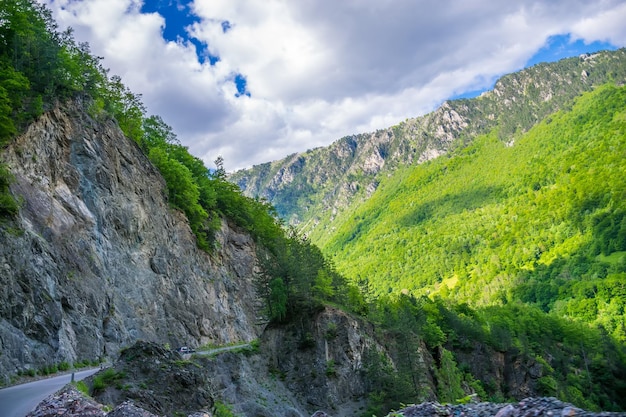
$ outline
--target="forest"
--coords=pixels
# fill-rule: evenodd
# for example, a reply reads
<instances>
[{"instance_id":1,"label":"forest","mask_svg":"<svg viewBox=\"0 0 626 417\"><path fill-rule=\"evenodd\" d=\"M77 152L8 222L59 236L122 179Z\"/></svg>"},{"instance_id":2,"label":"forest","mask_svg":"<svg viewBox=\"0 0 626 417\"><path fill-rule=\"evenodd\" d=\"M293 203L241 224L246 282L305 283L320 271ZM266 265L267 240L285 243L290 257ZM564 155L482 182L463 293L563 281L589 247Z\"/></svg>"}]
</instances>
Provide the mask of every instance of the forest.
<instances>
[{"instance_id":1,"label":"forest","mask_svg":"<svg viewBox=\"0 0 626 417\"><path fill-rule=\"evenodd\" d=\"M287 227L266 201L246 197L226 177L222 158L216 154L216 170L210 170L181 144L172 128L158 115L148 115L139 95L129 90L118 76L112 75L90 51L88 45L75 42L71 30L60 31L45 6L31 0L5 0L0 7L0 147L6 147L35 118L63 102L78 99L88 102L91 118L114 118L126 136L136 142L165 178L171 209L185 212L200 248L210 253L216 249L214 235L223 218L251 234L257 244L260 273L255 284L266 321L279 325L331 304L376 324L381 338L388 340L395 366L373 352L364 367L371 382L368 415L378 414L421 399L420 380L426 371L434 373L440 402L456 402L475 392L484 400L502 401L511 399L507 388L476 376L462 354L480 345L508 355L530 358L542 367L535 389L539 395L555 396L590 410L626 410L626 332L624 327L626 295L626 143L626 88L607 85L579 98L569 110L555 113L509 147L499 140L497 130L445 156L418 167L407 167L383 184L367 204L349 215L335 237L321 250L292 227ZM10 168L0 165L0 219L9 219L19 214L19 199L10 193ZM412 358L423 345L437 358L436 369L421 369Z\"/></svg>"},{"instance_id":2,"label":"forest","mask_svg":"<svg viewBox=\"0 0 626 417\"><path fill-rule=\"evenodd\" d=\"M619 341L626 342L624 307L624 286L626 275L625 161L626 155L626 88L607 85L580 97L571 109L554 114L518 139L514 146L508 146L498 139L497 132L480 137L470 145L416 168L408 168L380 186L378 193L347 220L324 250L333 254L340 271L349 276L366 277L371 288L380 295L406 288L417 295L431 294L477 306L522 302L559 315L601 325Z\"/></svg>"}]
</instances>

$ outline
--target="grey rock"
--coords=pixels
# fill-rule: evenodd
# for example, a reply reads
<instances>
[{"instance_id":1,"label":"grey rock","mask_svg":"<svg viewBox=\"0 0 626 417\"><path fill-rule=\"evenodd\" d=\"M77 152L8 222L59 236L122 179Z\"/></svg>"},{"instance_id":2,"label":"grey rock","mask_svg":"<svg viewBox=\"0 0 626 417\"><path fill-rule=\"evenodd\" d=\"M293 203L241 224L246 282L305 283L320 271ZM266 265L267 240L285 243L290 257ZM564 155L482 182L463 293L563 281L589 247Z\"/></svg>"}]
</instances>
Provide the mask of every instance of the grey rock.
<instances>
[{"instance_id":1,"label":"grey rock","mask_svg":"<svg viewBox=\"0 0 626 417\"><path fill-rule=\"evenodd\" d=\"M68 385L58 392L49 396L45 399L32 411L25 417L56 417L60 416L67 417L105 417L106 413L102 410L102 406L94 401L85 397L75 388L71 385ZM120 414L116 417L122 417Z\"/></svg>"},{"instance_id":2,"label":"grey rock","mask_svg":"<svg viewBox=\"0 0 626 417\"><path fill-rule=\"evenodd\" d=\"M315 413L310 416L312 417L331 417L326 412L320 411L316 411Z\"/></svg>"},{"instance_id":3,"label":"grey rock","mask_svg":"<svg viewBox=\"0 0 626 417\"><path fill-rule=\"evenodd\" d=\"M130 401L127 401L117 406L113 411L112 411L105 416L107 417L160 417L136 406Z\"/></svg>"},{"instance_id":4,"label":"grey rock","mask_svg":"<svg viewBox=\"0 0 626 417\"><path fill-rule=\"evenodd\" d=\"M562 416L599 417L625 417L626 413L596 412L585 411L551 397L541 397L537 398L529 397L517 403L501 404L485 402L462 405L444 405L433 402L424 403L407 407L389 415L390 416L401 415L405 417L433 417L437 416L472 417L539 417Z\"/></svg>"},{"instance_id":5,"label":"grey rock","mask_svg":"<svg viewBox=\"0 0 626 417\"><path fill-rule=\"evenodd\" d=\"M141 339L176 346L187 345L194 347L206 343L223 344L256 339L263 328L258 325L252 280L255 266L255 249L252 239L224 222L216 237L217 247L212 255L198 249L185 217L169 206L163 179L136 144L124 136L112 120L93 120L78 101L47 112L1 153L1 161L7 164L16 179L10 191L23 201L18 217L0 225L0 339L3 353L0 357L0 375L10 376L20 371L55 363L117 356L119 349Z\"/></svg>"},{"instance_id":6,"label":"grey rock","mask_svg":"<svg viewBox=\"0 0 626 417\"><path fill-rule=\"evenodd\" d=\"M508 405L499 410L497 414L496 413L496 417L508 417L512 416L515 411L515 409L512 404L508 404Z\"/></svg>"}]
</instances>

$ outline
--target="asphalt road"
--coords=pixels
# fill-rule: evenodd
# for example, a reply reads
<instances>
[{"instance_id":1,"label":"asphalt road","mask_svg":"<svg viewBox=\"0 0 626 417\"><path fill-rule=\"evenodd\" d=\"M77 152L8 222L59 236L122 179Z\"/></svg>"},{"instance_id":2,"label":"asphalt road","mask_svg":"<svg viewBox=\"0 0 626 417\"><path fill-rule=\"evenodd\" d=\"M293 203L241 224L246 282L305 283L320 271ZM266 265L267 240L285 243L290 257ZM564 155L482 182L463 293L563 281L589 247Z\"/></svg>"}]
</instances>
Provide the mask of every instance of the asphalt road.
<instances>
[{"instance_id":1,"label":"asphalt road","mask_svg":"<svg viewBox=\"0 0 626 417\"><path fill-rule=\"evenodd\" d=\"M54 377L20 385L14 386L0 390L0 417L23 417L35 408L44 398L60 389L71 381L71 374L65 374L60 376ZM75 372L75 380L81 380L97 372L100 369L92 369Z\"/></svg>"},{"instance_id":2,"label":"asphalt road","mask_svg":"<svg viewBox=\"0 0 626 417\"><path fill-rule=\"evenodd\" d=\"M0 417L24 417L31 411L45 398L49 395L57 391L71 381L71 373L59 376L11 387L0 390ZM213 355L228 351L249 347L249 343L239 345L229 346L203 351L197 352L197 354L204 355ZM97 372L100 369L92 369L88 370L75 372L75 380L81 380ZM192 355L184 355L189 357Z\"/></svg>"},{"instance_id":3,"label":"asphalt road","mask_svg":"<svg viewBox=\"0 0 626 417\"><path fill-rule=\"evenodd\" d=\"M248 348L251 347L251 343L243 343L243 344L228 346L202 351L195 352L196 354L209 356L214 355L225 352L244 348Z\"/></svg>"}]
</instances>

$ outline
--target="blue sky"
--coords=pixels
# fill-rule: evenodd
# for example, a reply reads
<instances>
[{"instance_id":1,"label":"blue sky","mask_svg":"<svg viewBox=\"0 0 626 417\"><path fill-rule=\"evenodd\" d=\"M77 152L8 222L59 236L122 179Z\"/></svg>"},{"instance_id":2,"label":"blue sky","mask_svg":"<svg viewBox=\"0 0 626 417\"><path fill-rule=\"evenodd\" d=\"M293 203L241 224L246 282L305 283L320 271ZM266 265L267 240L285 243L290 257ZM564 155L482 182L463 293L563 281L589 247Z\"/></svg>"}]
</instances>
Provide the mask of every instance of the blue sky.
<instances>
[{"instance_id":1,"label":"blue sky","mask_svg":"<svg viewBox=\"0 0 626 417\"><path fill-rule=\"evenodd\" d=\"M433 110L444 100L457 97L471 97L491 88L498 77L533 64L626 45L626 0L605 0L596 3L585 0L520 0L513 2L474 0L463 2L452 0L364 0L360 2L338 2L334 0L306 0L291 2L276 0L39 0L49 6L61 28L72 26L79 41L88 41L94 54L105 57L102 63L142 97L150 114L158 114L173 127L180 140L209 165L219 155L224 157L226 170L235 170L328 144L346 135L374 131Z\"/></svg>"},{"instance_id":2,"label":"blue sky","mask_svg":"<svg viewBox=\"0 0 626 417\"><path fill-rule=\"evenodd\" d=\"M579 39L573 41L570 34L553 35L547 39L545 45L538 50L533 56L529 58L524 67L532 66L540 63L553 62L570 57L578 56L585 53L592 53L604 50L614 50L618 48L609 42L603 41L596 41L586 44L583 40ZM465 91L459 94L452 95L450 99L463 98L472 98L477 96L493 87L493 85L489 85L485 87L477 90Z\"/></svg>"}]
</instances>

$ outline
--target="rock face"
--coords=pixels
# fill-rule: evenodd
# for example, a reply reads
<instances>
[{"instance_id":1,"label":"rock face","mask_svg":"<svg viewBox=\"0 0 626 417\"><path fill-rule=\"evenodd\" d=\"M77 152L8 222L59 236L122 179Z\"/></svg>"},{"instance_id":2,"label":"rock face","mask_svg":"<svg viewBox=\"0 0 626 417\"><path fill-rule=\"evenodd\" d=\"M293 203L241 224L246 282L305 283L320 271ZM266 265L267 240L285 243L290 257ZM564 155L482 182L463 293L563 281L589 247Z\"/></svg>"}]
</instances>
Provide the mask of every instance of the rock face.
<instances>
[{"instance_id":1,"label":"rock face","mask_svg":"<svg viewBox=\"0 0 626 417\"><path fill-rule=\"evenodd\" d=\"M290 391L294 392L311 413L317 410L323 410L335 416L347 416L357 414L352 412L362 406L371 388L364 373L367 355L374 351L383 351L382 346L375 340L373 326L348 315L339 310L330 307L311 315L309 320L296 320L288 326L280 326L268 328L261 339L266 352L269 369L283 381Z\"/></svg>"},{"instance_id":2,"label":"rock face","mask_svg":"<svg viewBox=\"0 0 626 417\"><path fill-rule=\"evenodd\" d=\"M251 238L224 224L218 237L219 249L211 256L198 249L185 217L168 206L163 180L135 143L125 138L113 120L92 120L81 104L76 102L45 114L0 155L16 178L11 190L23 202L18 218L0 223L0 350L0 374L4 375L63 361L71 362L117 354L119 348L141 339L178 346L247 341L257 338L261 330L255 323L254 293L251 281L255 266L254 248Z\"/></svg>"},{"instance_id":3,"label":"rock face","mask_svg":"<svg viewBox=\"0 0 626 417\"><path fill-rule=\"evenodd\" d=\"M375 341L370 327L335 309L325 309L290 325L267 328L257 323L255 291L252 282L256 267L255 248L252 239L224 222L217 237L218 247L212 255L197 249L195 239L184 216L168 206L163 179L134 142L124 137L113 120L93 120L79 101L46 113L0 155L15 177L11 192L22 200L19 216L0 222L0 363L0 373L7 383L10 375L52 364L105 357L116 359L121 349L142 340L150 346L145 356L153 359L139 363L140 372L122 369L129 376L121 391L109 390L97 394L102 403L113 408L130 399L159 416L174 410L207 413L217 400L231 405L238 414L264 416L281 415L306 416L323 409L336 416L351 415L352 408L363 403L368 387L361 370L363 353L369 349L383 350ZM196 346L210 342L217 345L261 340L261 353L246 355L229 352L202 360L200 366L189 365L163 347Z\"/></svg>"},{"instance_id":4,"label":"rock face","mask_svg":"<svg viewBox=\"0 0 626 417\"><path fill-rule=\"evenodd\" d=\"M52 395L42 401L34 410L27 414L27 417L37 417L70 416L99 417L107 416L104 411L102 405L92 400L87 398L73 386L69 385Z\"/></svg>"},{"instance_id":5,"label":"rock face","mask_svg":"<svg viewBox=\"0 0 626 417\"><path fill-rule=\"evenodd\" d=\"M285 325L268 327L260 338L258 348L248 346L238 349L206 354L198 353L183 361L179 355L152 343L140 342L125 350L111 368L100 373L108 373L109 386L94 393L94 398L101 403L115 406L130 399L138 406L158 415L187 415L193 412L213 412L218 402L229 404L237 415L268 417L278 415L301 417L310 415L319 410L337 417L358 415L365 409L365 401L371 388L364 373L365 357L370 350L383 351L383 347L374 340L372 326L333 308L326 308L301 320ZM91 385L97 374L85 380Z\"/></svg>"}]
</instances>

